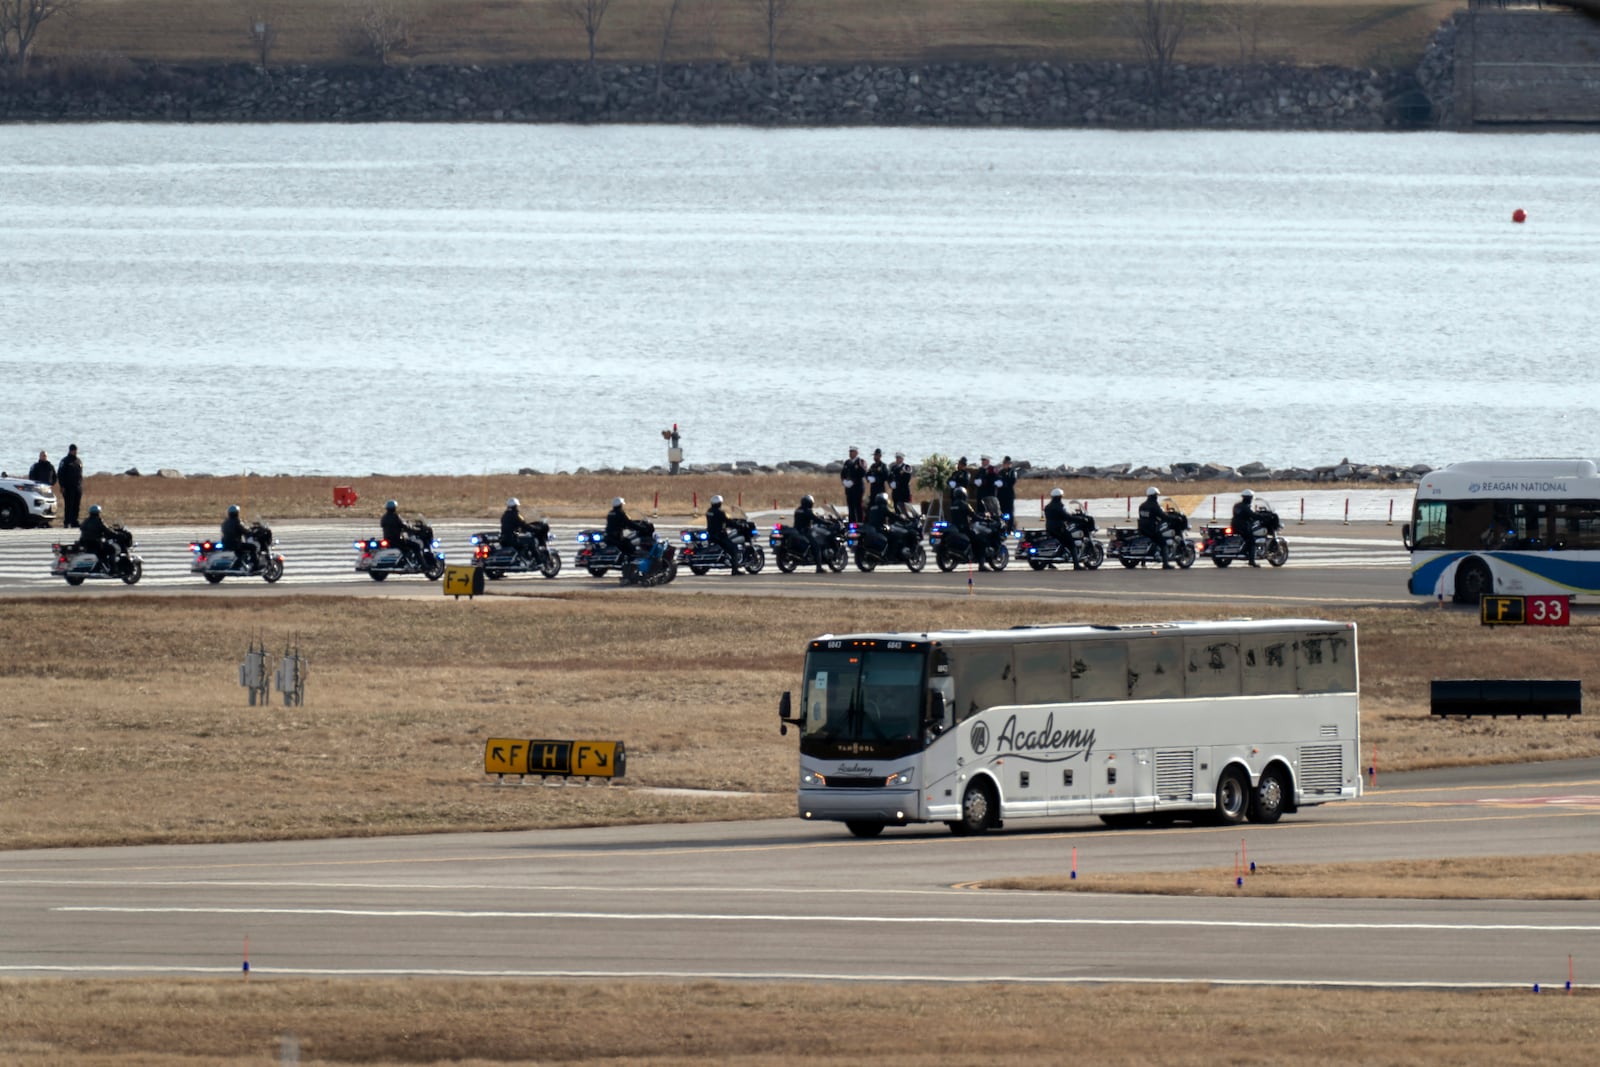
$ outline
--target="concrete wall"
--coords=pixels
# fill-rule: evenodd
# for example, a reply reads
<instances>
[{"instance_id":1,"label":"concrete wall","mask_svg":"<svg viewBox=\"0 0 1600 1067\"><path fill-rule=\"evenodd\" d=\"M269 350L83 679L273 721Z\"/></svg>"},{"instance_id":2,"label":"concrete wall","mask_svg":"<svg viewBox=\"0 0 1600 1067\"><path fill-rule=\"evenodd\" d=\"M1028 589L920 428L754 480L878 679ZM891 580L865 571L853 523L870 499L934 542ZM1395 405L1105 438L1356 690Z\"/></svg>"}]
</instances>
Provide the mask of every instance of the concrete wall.
<instances>
[{"instance_id":1,"label":"concrete wall","mask_svg":"<svg viewBox=\"0 0 1600 1067\"><path fill-rule=\"evenodd\" d=\"M1455 47L1454 124L1460 127L1496 123L1600 123L1600 20L1570 11L1532 8L1473 9L1460 19Z\"/></svg>"}]
</instances>

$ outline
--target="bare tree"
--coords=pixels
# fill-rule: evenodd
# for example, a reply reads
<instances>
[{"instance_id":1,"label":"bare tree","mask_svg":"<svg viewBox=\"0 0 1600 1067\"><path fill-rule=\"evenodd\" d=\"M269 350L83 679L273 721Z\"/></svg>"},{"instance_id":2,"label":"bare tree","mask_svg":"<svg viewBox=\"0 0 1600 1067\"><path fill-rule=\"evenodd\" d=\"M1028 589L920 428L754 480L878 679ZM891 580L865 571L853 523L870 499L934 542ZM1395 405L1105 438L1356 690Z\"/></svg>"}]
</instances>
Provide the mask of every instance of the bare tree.
<instances>
[{"instance_id":1,"label":"bare tree","mask_svg":"<svg viewBox=\"0 0 1600 1067\"><path fill-rule=\"evenodd\" d=\"M663 92L663 76L677 16L686 0L670 0L664 19L656 67L655 82L655 91L658 96Z\"/></svg>"},{"instance_id":2,"label":"bare tree","mask_svg":"<svg viewBox=\"0 0 1600 1067\"><path fill-rule=\"evenodd\" d=\"M355 7L353 22L347 30L352 49L360 54L374 58L387 67L392 54L409 43L416 19L415 7L404 0L364 0Z\"/></svg>"},{"instance_id":3,"label":"bare tree","mask_svg":"<svg viewBox=\"0 0 1600 1067\"><path fill-rule=\"evenodd\" d=\"M1261 37L1265 23L1265 0L1231 0L1223 3L1211 5L1211 11L1215 20L1224 30L1236 39L1240 63L1255 63L1259 57Z\"/></svg>"},{"instance_id":4,"label":"bare tree","mask_svg":"<svg viewBox=\"0 0 1600 1067\"><path fill-rule=\"evenodd\" d=\"M1157 102L1164 98L1177 51L1186 33L1189 14L1195 5L1194 0L1125 0L1119 15L1120 25L1133 40L1141 53L1151 77L1152 96Z\"/></svg>"},{"instance_id":5,"label":"bare tree","mask_svg":"<svg viewBox=\"0 0 1600 1067\"><path fill-rule=\"evenodd\" d=\"M277 26L269 13L259 12L250 17L249 28L251 44L261 70L266 71L269 65L272 50L275 46L278 34ZM1 4L7 0L0 0Z\"/></svg>"},{"instance_id":6,"label":"bare tree","mask_svg":"<svg viewBox=\"0 0 1600 1067\"><path fill-rule=\"evenodd\" d=\"M786 29L793 0L755 0L761 6L764 20L767 68L772 89L775 93L778 89L777 54L783 33Z\"/></svg>"},{"instance_id":7,"label":"bare tree","mask_svg":"<svg viewBox=\"0 0 1600 1067\"><path fill-rule=\"evenodd\" d=\"M593 68L596 60L596 40L604 17L612 0L560 0L560 9L582 26L586 35L588 64Z\"/></svg>"},{"instance_id":8,"label":"bare tree","mask_svg":"<svg viewBox=\"0 0 1600 1067\"><path fill-rule=\"evenodd\" d=\"M0 0L0 63L22 70L26 69L31 49L40 27L53 17L71 11L78 6L78 0Z\"/></svg>"}]
</instances>

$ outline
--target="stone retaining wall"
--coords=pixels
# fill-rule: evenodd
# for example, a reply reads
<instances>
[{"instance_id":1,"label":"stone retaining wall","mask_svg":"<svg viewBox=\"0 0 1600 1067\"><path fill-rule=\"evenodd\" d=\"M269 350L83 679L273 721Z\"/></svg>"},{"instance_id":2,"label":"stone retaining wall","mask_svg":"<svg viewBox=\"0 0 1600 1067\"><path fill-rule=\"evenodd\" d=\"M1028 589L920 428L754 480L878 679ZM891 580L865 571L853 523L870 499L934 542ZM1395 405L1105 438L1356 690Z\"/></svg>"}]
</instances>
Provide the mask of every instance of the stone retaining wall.
<instances>
[{"instance_id":1,"label":"stone retaining wall","mask_svg":"<svg viewBox=\"0 0 1600 1067\"><path fill-rule=\"evenodd\" d=\"M196 68L157 67L108 58L98 64L81 60L37 71L27 81L0 82L0 121L339 122L391 121L725 123L773 126L872 125L1371 130L1416 125L1428 119L1413 72L1284 66L1176 67L1162 102L1153 102L1146 68L1114 63L953 64L916 66L780 67L777 91L762 69L677 65L664 70L658 90L655 67L634 65L528 64L498 67L294 68L263 71L244 66Z\"/></svg>"}]
</instances>

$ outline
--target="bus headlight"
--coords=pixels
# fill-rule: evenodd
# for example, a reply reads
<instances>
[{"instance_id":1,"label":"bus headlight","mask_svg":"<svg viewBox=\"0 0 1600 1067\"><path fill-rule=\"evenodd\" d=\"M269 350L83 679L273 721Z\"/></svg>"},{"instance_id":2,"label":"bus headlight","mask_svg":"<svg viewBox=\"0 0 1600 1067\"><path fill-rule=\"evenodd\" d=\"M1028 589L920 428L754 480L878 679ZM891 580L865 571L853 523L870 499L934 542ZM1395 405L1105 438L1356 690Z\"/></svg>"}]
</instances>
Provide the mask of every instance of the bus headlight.
<instances>
[{"instance_id":1,"label":"bus headlight","mask_svg":"<svg viewBox=\"0 0 1600 1067\"><path fill-rule=\"evenodd\" d=\"M801 778L801 787L826 787L826 780L825 776L814 771L803 771Z\"/></svg>"},{"instance_id":2,"label":"bus headlight","mask_svg":"<svg viewBox=\"0 0 1600 1067\"><path fill-rule=\"evenodd\" d=\"M912 784L913 768L907 768L899 771L887 778L885 782L886 787L906 786Z\"/></svg>"}]
</instances>

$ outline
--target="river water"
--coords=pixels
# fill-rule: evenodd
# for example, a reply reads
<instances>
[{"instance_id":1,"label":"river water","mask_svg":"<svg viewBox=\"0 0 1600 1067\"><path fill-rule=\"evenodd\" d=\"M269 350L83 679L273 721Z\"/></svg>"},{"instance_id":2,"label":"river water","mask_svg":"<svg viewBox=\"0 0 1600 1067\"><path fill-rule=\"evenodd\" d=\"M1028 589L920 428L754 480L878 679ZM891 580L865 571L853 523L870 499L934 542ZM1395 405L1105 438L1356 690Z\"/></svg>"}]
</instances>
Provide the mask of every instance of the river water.
<instances>
[{"instance_id":1,"label":"river water","mask_svg":"<svg viewBox=\"0 0 1600 1067\"><path fill-rule=\"evenodd\" d=\"M79 442L89 470L455 473L662 463L661 429L679 423L688 461L840 458L849 443L888 451L1010 454L1040 463L1433 462L1500 455L1600 455L1600 392L1592 382L1600 316L1600 174L1593 135L1349 134L506 126L170 126L126 125L0 126L0 465L23 468L37 450Z\"/></svg>"}]
</instances>

